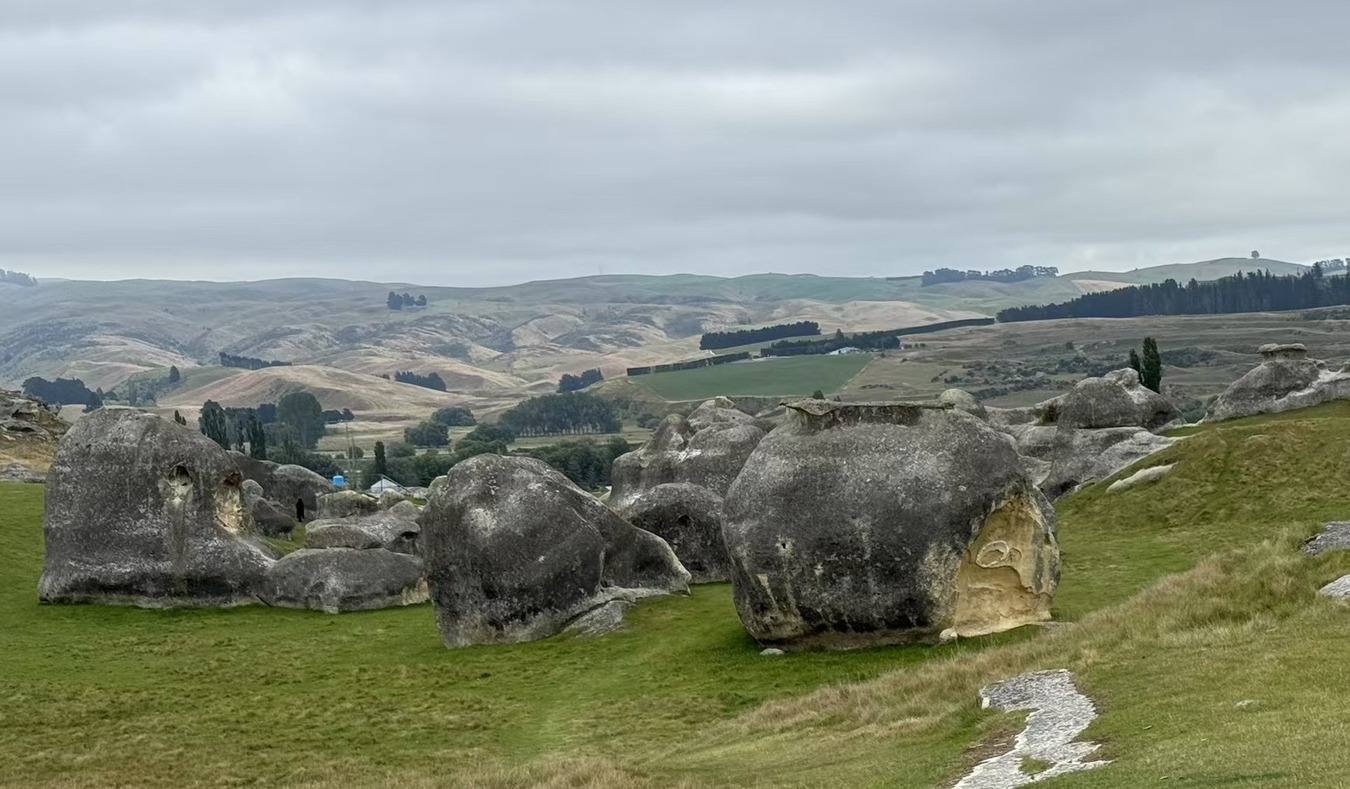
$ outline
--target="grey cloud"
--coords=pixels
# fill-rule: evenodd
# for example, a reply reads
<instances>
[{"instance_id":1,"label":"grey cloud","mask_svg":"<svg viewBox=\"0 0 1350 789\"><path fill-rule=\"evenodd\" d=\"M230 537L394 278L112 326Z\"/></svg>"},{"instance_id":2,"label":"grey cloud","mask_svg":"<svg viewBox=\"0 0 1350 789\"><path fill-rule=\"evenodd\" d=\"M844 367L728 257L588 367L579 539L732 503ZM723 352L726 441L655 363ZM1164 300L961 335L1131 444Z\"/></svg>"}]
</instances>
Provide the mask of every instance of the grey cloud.
<instances>
[{"instance_id":1,"label":"grey cloud","mask_svg":"<svg viewBox=\"0 0 1350 789\"><path fill-rule=\"evenodd\" d=\"M546 2L103 2L0 0L0 263L48 276L166 276L222 279L321 274L452 284L481 284L609 271L741 274L768 270L860 274L912 273L936 265L993 267L1026 263L1115 268L1243 254L1251 248L1296 261L1350 253L1342 230L1350 168L1350 51L1339 39L1350 13L1333 2L1002 2L688 3Z\"/></svg>"}]
</instances>

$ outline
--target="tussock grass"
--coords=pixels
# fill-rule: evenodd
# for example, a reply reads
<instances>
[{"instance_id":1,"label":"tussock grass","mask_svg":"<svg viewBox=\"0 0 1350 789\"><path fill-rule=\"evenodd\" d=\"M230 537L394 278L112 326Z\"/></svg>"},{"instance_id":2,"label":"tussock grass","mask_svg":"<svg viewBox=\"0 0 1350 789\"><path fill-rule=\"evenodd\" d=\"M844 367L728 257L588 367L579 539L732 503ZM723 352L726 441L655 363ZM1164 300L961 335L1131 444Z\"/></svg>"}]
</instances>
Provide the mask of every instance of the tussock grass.
<instances>
[{"instance_id":1,"label":"tussock grass","mask_svg":"<svg viewBox=\"0 0 1350 789\"><path fill-rule=\"evenodd\" d=\"M655 601L637 608L626 632L591 641L556 639L519 646L448 651L440 646L427 607L337 616L261 609L161 612L85 607L39 608L32 595L39 557L40 487L0 485L0 784L25 786L208 785L579 787L718 786L947 786L980 759L999 752L1021 726L1021 716L978 710L976 692L983 685L1029 669L1069 668L1102 714L1083 736L1101 743L1110 767L1055 779L1046 786L1125 787L1177 782L1200 786L1336 786L1350 773L1350 731L1342 707L1350 682L1350 606L1316 597L1317 587L1350 570L1349 555L1304 556L1296 548L1324 520L1345 517L1350 414L1340 405L1304 411L1302 418L1258 419L1206 427L1148 463L1177 462L1175 470L1155 484L1109 495L1100 483L1060 501L1064 568L1057 617L1073 623L1047 633L1036 628L929 649L917 647L762 658L736 622L726 586L700 587L691 598Z\"/></svg>"}]
</instances>

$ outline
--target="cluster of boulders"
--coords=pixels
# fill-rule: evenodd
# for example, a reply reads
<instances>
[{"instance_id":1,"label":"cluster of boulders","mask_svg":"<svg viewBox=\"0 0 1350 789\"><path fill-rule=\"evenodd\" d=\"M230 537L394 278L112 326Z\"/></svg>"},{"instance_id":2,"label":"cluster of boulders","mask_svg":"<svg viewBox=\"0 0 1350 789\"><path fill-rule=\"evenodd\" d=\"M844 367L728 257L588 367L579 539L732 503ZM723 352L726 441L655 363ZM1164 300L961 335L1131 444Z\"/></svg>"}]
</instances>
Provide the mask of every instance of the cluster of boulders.
<instances>
[{"instance_id":1,"label":"cluster of boulders","mask_svg":"<svg viewBox=\"0 0 1350 789\"><path fill-rule=\"evenodd\" d=\"M399 527L382 526L385 544L336 540L283 555L263 538L291 532L295 516L324 511L323 501L341 494L319 476L299 467L272 464L225 452L199 432L153 415L126 409L102 409L81 419L60 442L47 481L44 527L46 554L38 597L49 603L93 602L157 607L221 606L260 602L270 605L338 612L426 601L427 595L421 560L413 553L417 524L401 514ZM329 528L354 526L343 518L310 524L320 536Z\"/></svg>"},{"instance_id":2,"label":"cluster of boulders","mask_svg":"<svg viewBox=\"0 0 1350 789\"><path fill-rule=\"evenodd\" d=\"M985 417L991 426L1013 437L1029 472L1044 494L1054 499L1084 484L1107 477L1171 445L1176 440L1160 435L1161 430L1184 423L1178 410L1165 398L1141 385L1137 371L1128 368L1078 382L1071 391L1035 406L1020 408L987 408Z\"/></svg>"},{"instance_id":3,"label":"cluster of boulders","mask_svg":"<svg viewBox=\"0 0 1350 789\"><path fill-rule=\"evenodd\" d=\"M59 409L18 391L0 390L0 459L7 452L16 452L25 461L11 460L0 461L0 482L40 483L44 481L46 463L41 459L49 455L60 436L65 432L67 424L58 417Z\"/></svg>"}]
</instances>

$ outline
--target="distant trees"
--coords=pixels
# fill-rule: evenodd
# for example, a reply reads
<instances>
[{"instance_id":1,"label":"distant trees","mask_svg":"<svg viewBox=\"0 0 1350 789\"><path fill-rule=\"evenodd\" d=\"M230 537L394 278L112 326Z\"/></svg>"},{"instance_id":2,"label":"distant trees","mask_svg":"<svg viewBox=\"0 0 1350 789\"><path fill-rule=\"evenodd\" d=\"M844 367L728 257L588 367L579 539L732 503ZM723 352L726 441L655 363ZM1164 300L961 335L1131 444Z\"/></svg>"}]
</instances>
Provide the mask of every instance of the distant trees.
<instances>
[{"instance_id":1,"label":"distant trees","mask_svg":"<svg viewBox=\"0 0 1350 789\"><path fill-rule=\"evenodd\" d=\"M819 323L812 321L804 321L796 323L780 324L762 328L731 331L710 332L702 335L699 348L703 350L715 350L762 342L767 342L784 338L814 335L820 335Z\"/></svg>"},{"instance_id":2,"label":"distant trees","mask_svg":"<svg viewBox=\"0 0 1350 789\"><path fill-rule=\"evenodd\" d=\"M856 333L846 336L839 330L832 337L815 340L785 340L774 343L760 350L761 357L823 354L846 348L855 348L866 351L885 350L901 347L900 337L935 332L949 329L994 324L993 318L955 320L889 330Z\"/></svg>"},{"instance_id":3,"label":"distant trees","mask_svg":"<svg viewBox=\"0 0 1350 789\"><path fill-rule=\"evenodd\" d=\"M256 459L266 459L267 455L266 434L263 423L258 417L256 413L249 415L247 427L249 450L249 455Z\"/></svg>"},{"instance_id":4,"label":"distant trees","mask_svg":"<svg viewBox=\"0 0 1350 789\"><path fill-rule=\"evenodd\" d=\"M175 409L173 416L174 421L178 424L183 426L187 426L187 421L185 417L183 417L179 411Z\"/></svg>"},{"instance_id":5,"label":"distant trees","mask_svg":"<svg viewBox=\"0 0 1350 789\"><path fill-rule=\"evenodd\" d=\"M281 397L277 404L277 422L291 429L299 446L305 449L313 449L326 431L326 424L323 414L323 410L318 400L313 394L306 392L294 392Z\"/></svg>"},{"instance_id":6,"label":"distant trees","mask_svg":"<svg viewBox=\"0 0 1350 789\"><path fill-rule=\"evenodd\" d=\"M585 371L578 376L563 374L558 385L557 391L561 393L581 390L604 379L600 369L594 368Z\"/></svg>"},{"instance_id":7,"label":"distant trees","mask_svg":"<svg viewBox=\"0 0 1350 789\"><path fill-rule=\"evenodd\" d=\"M503 450L517 438L515 431L508 427L500 424L484 424L477 427L462 439L472 443L502 446Z\"/></svg>"},{"instance_id":8,"label":"distant trees","mask_svg":"<svg viewBox=\"0 0 1350 789\"><path fill-rule=\"evenodd\" d=\"M410 371L396 371L392 379L398 382L411 384L443 392L447 390L447 386L443 379L435 372L423 375Z\"/></svg>"},{"instance_id":9,"label":"distant trees","mask_svg":"<svg viewBox=\"0 0 1350 789\"><path fill-rule=\"evenodd\" d=\"M1128 361L1128 366L1140 375L1140 379L1142 382L1142 362L1138 352L1132 348L1129 350Z\"/></svg>"},{"instance_id":10,"label":"distant trees","mask_svg":"<svg viewBox=\"0 0 1350 789\"><path fill-rule=\"evenodd\" d=\"M179 370L176 366L171 366L167 378L167 382L171 385L179 383L181 380L181 374Z\"/></svg>"},{"instance_id":11,"label":"distant trees","mask_svg":"<svg viewBox=\"0 0 1350 789\"><path fill-rule=\"evenodd\" d=\"M1267 271L1249 272L1204 282L1191 279L1184 287L1172 278L1157 284L1134 286L1084 295L1067 302L1047 305L1010 308L998 312L998 320L1004 322L1091 317L1134 317L1146 315L1217 314L1304 309L1326 306L1350 304L1350 276L1325 277L1322 266L1315 265L1307 271L1298 275L1276 276Z\"/></svg>"},{"instance_id":12,"label":"distant trees","mask_svg":"<svg viewBox=\"0 0 1350 789\"><path fill-rule=\"evenodd\" d=\"M1347 270L1347 259L1332 259L1317 261L1313 266L1319 266L1324 273L1329 273Z\"/></svg>"},{"instance_id":13,"label":"distant trees","mask_svg":"<svg viewBox=\"0 0 1350 789\"><path fill-rule=\"evenodd\" d=\"M36 287L38 283L36 279L25 273L17 271L7 271L0 268L0 282L18 285L24 287Z\"/></svg>"},{"instance_id":14,"label":"distant trees","mask_svg":"<svg viewBox=\"0 0 1350 789\"><path fill-rule=\"evenodd\" d=\"M972 280L985 280L1006 283L1012 283L1040 277L1056 277L1059 272L1057 267L1024 265L1015 269L1003 269L984 272L973 270L964 271L947 268L939 268L933 271L924 271L920 281L923 286Z\"/></svg>"},{"instance_id":15,"label":"distant trees","mask_svg":"<svg viewBox=\"0 0 1350 789\"><path fill-rule=\"evenodd\" d=\"M633 447L621 437L616 436L601 444L589 439L562 442L547 446L518 450L515 454L537 458L567 476L572 482L585 489L594 490L611 484L611 469L616 458L631 451Z\"/></svg>"},{"instance_id":16,"label":"distant trees","mask_svg":"<svg viewBox=\"0 0 1350 789\"><path fill-rule=\"evenodd\" d=\"M476 418L468 407L451 406L438 409L431 415L430 420L449 427L464 426L473 426L477 424Z\"/></svg>"},{"instance_id":17,"label":"distant trees","mask_svg":"<svg viewBox=\"0 0 1350 789\"><path fill-rule=\"evenodd\" d=\"M51 381L36 376L23 380L22 387L25 394L49 403L68 404L81 404L97 408L103 405L103 399L96 392L89 390L81 379L67 379L61 378Z\"/></svg>"},{"instance_id":18,"label":"distant trees","mask_svg":"<svg viewBox=\"0 0 1350 789\"><path fill-rule=\"evenodd\" d=\"M406 307L425 307L428 303L425 295L419 295L415 297L406 292L400 294L391 290L387 297L387 305L390 310L401 310Z\"/></svg>"},{"instance_id":19,"label":"distant trees","mask_svg":"<svg viewBox=\"0 0 1350 789\"><path fill-rule=\"evenodd\" d=\"M223 449L230 449L230 440L226 415L220 404L212 400L204 402L199 418L199 430Z\"/></svg>"},{"instance_id":20,"label":"distant trees","mask_svg":"<svg viewBox=\"0 0 1350 789\"><path fill-rule=\"evenodd\" d=\"M325 410L322 412L324 420L326 424L335 424L347 421L353 421L355 417L352 411L348 407L341 410Z\"/></svg>"},{"instance_id":21,"label":"distant trees","mask_svg":"<svg viewBox=\"0 0 1350 789\"><path fill-rule=\"evenodd\" d=\"M404 432L404 440L408 445L427 447L441 447L449 445L448 430L446 425L430 420L426 420L413 427L406 428Z\"/></svg>"},{"instance_id":22,"label":"distant trees","mask_svg":"<svg viewBox=\"0 0 1350 789\"><path fill-rule=\"evenodd\" d=\"M372 466L372 471L377 475L385 475L388 471L387 459L385 445L383 441L377 441L374 446L374 454Z\"/></svg>"},{"instance_id":23,"label":"distant trees","mask_svg":"<svg viewBox=\"0 0 1350 789\"><path fill-rule=\"evenodd\" d=\"M1161 359L1156 341L1150 337L1146 337L1143 341L1143 347L1140 374L1142 385L1155 392L1160 392L1162 373L1162 364Z\"/></svg>"},{"instance_id":24,"label":"distant trees","mask_svg":"<svg viewBox=\"0 0 1350 789\"><path fill-rule=\"evenodd\" d=\"M220 365L225 367L238 368L253 370L262 369L270 367L291 366L293 363L274 360L268 361L259 358L229 354L222 351L218 353Z\"/></svg>"},{"instance_id":25,"label":"distant trees","mask_svg":"<svg viewBox=\"0 0 1350 789\"><path fill-rule=\"evenodd\" d=\"M505 411L499 418L499 423L519 436L533 436L578 433L605 433L618 432L621 428L617 406L613 403L597 396L583 392L571 392L560 394L545 395L527 400Z\"/></svg>"}]
</instances>

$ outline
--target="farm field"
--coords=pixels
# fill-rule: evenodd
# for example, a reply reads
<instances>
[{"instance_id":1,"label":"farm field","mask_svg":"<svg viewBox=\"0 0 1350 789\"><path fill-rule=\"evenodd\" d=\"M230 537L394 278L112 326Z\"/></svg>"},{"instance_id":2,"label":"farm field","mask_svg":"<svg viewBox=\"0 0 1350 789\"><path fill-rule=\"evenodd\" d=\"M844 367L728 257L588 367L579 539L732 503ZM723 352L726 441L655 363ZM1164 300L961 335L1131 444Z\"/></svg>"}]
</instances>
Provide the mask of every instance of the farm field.
<instances>
[{"instance_id":1,"label":"farm field","mask_svg":"<svg viewBox=\"0 0 1350 789\"><path fill-rule=\"evenodd\" d=\"M1020 728L1020 717L979 710L974 693L982 685L1031 668L1070 668L1102 714L1083 736L1102 743L1106 768L1056 779L1062 787L1133 787L1143 785L1335 785L1350 769L1345 749L1318 747L1337 724L1350 682L1343 651L1350 638L1350 608L1316 597L1316 588L1350 570L1346 552L1306 557L1296 547L1325 520L1347 517L1342 481L1350 471L1350 402L1204 427L1145 464L1177 463L1172 473L1155 484L1111 495L1101 482L1057 502L1063 565L1055 618L1076 624L1050 633L1035 628L947 645L765 658L740 627L726 585L697 586L692 595L647 602L633 611L627 631L592 640L556 638L524 645L447 650L439 642L429 606L340 615L261 608L161 611L89 606L39 606L34 592L41 561L41 486L0 484L0 699L0 786L210 785L561 787L861 786L922 787L949 784Z\"/></svg>"},{"instance_id":2,"label":"farm field","mask_svg":"<svg viewBox=\"0 0 1350 789\"><path fill-rule=\"evenodd\" d=\"M720 395L731 396L806 396L818 389L827 394L840 390L873 360L871 353L839 356L808 356L771 358L698 369L640 376L633 380L668 401L700 400Z\"/></svg>"}]
</instances>

